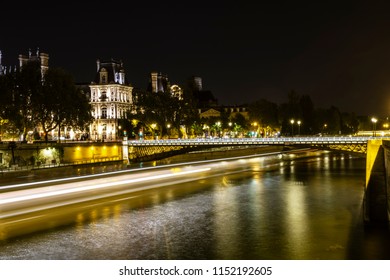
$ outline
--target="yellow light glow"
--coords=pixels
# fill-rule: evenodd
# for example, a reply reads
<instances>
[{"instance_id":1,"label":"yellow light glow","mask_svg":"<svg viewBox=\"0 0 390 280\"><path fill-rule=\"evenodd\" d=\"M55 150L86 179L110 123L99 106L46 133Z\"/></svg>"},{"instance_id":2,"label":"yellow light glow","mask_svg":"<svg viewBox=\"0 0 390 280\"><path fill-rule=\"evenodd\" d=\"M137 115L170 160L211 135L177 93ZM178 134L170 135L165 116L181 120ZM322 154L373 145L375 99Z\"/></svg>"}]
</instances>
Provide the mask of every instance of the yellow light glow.
<instances>
[{"instance_id":1,"label":"yellow light glow","mask_svg":"<svg viewBox=\"0 0 390 280\"><path fill-rule=\"evenodd\" d=\"M48 148L47 148L43 150L43 153L45 157L49 157L52 156L52 151L53 153L52 149Z\"/></svg>"}]
</instances>

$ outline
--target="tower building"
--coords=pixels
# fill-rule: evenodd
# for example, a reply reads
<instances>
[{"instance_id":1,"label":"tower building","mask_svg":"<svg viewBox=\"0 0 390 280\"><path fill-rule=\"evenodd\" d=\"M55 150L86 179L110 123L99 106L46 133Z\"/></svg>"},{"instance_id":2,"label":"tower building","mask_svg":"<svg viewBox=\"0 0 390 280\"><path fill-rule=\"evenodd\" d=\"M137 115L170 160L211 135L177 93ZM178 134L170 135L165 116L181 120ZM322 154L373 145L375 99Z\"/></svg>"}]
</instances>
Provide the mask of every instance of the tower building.
<instances>
[{"instance_id":1,"label":"tower building","mask_svg":"<svg viewBox=\"0 0 390 280\"><path fill-rule=\"evenodd\" d=\"M149 84L148 91L153 92L151 93L164 92L168 93L170 90L170 83L166 74L162 74L161 72L151 72L149 80Z\"/></svg>"},{"instance_id":2,"label":"tower building","mask_svg":"<svg viewBox=\"0 0 390 280\"><path fill-rule=\"evenodd\" d=\"M37 61L39 62L41 69L41 73L42 77L44 77L49 67L49 55L46 53L41 53L38 47L35 54L32 53L31 49L29 49L28 55L24 55L20 54L19 57L19 67L20 69L25 65L30 62Z\"/></svg>"},{"instance_id":3,"label":"tower building","mask_svg":"<svg viewBox=\"0 0 390 280\"><path fill-rule=\"evenodd\" d=\"M90 128L91 138L94 140L117 140L121 134L120 120L127 118L127 112L131 110L132 106L132 93L133 87L126 81L125 70L122 61L117 61L112 59L107 61L101 61L99 58L96 62L97 66L97 70L94 81L89 86L91 97L90 95L90 100L92 107L92 114L94 120Z\"/></svg>"}]
</instances>

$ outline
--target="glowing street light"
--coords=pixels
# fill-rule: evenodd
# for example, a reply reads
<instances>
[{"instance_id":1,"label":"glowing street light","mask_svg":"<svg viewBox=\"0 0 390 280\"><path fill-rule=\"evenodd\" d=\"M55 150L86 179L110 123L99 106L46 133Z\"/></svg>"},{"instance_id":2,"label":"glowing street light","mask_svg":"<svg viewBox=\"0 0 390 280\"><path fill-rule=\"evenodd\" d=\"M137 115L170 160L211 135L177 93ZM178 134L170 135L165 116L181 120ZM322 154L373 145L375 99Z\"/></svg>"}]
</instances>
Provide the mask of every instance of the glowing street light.
<instances>
[{"instance_id":1,"label":"glowing street light","mask_svg":"<svg viewBox=\"0 0 390 280\"><path fill-rule=\"evenodd\" d=\"M373 135L375 138L376 134L376 126L377 120L374 116L372 119L371 117L371 121L373 124Z\"/></svg>"},{"instance_id":2,"label":"glowing street light","mask_svg":"<svg viewBox=\"0 0 390 280\"><path fill-rule=\"evenodd\" d=\"M257 137L258 128L258 124L257 122L253 122L251 125L253 126L253 131L251 132L251 136L253 137Z\"/></svg>"},{"instance_id":3,"label":"glowing street light","mask_svg":"<svg viewBox=\"0 0 390 280\"><path fill-rule=\"evenodd\" d=\"M215 123L217 130L217 137L221 137L220 132L221 134L220 130L221 126L221 122L219 121Z\"/></svg>"},{"instance_id":4,"label":"glowing street light","mask_svg":"<svg viewBox=\"0 0 390 280\"><path fill-rule=\"evenodd\" d=\"M291 129L292 133L291 132L292 136L294 135L293 130L293 125L295 121L293 120L295 119L291 119L290 121L291 125Z\"/></svg>"},{"instance_id":5,"label":"glowing street light","mask_svg":"<svg viewBox=\"0 0 390 280\"><path fill-rule=\"evenodd\" d=\"M171 124L167 124L167 130L168 138L170 138L170 130Z\"/></svg>"},{"instance_id":6,"label":"glowing street light","mask_svg":"<svg viewBox=\"0 0 390 280\"><path fill-rule=\"evenodd\" d=\"M118 126L117 135L117 139L119 139L121 135L121 132L120 131L122 127L121 126L121 125Z\"/></svg>"},{"instance_id":7,"label":"glowing street light","mask_svg":"<svg viewBox=\"0 0 390 280\"><path fill-rule=\"evenodd\" d=\"M301 121L299 120L297 121L298 127L298 135L300 135L300 129Z\"/></svg>"}]
</instances>

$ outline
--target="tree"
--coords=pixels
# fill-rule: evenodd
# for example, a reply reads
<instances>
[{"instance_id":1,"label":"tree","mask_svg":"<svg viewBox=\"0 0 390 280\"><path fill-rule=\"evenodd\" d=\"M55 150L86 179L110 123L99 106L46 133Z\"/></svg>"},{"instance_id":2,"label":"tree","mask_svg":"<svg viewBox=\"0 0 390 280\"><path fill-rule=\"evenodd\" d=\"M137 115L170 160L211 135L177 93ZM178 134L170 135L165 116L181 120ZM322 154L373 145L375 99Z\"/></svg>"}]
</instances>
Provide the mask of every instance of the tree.
<instances>
[{"instance_id":1,"label":"tree","mask_svg":"<svg viewBox=\"0 0 390 280\"><path fill-rule=\"evenodd\" d=\"M20 71L10 72L6 74L2 82L2 90L1 94L3 98L4 105L2 115L3 113L4 118L8 119L11 125L15 126L22 134L23 141L25 140L28 131L32 131L36 124L35 116L33 113L33 105L32 101L39 91L41 91L42 85L42 79L40 66L38 62L33 61L23 66Z\"/></svg>"},{"instance_id":2,"label":"tree","mask_svg":"<svg viewBox=\"0 0 390 280\"><path fill-rule=\"evenodd\" d=\"M180 137L182 137L181 126L183 125L187 128L191 128L195 121L199 121L199 117L196 110L193 105L193 101L188 94L184 91L182 98L175 97L169 92L160 92L154 93L146 91L139 91L134 98L136 111L129 114L128 115L130 119L135 119L142 124L142 128L146 128L154 135L155 131L162 136L168 135L168 124L170 132L177 131Z\"/></svg>"},{"instance_id":3,"label":"tree","mask_svg":"<svg viewBox=\"0 0 390 280\"><path fill-rule=\"evenodd\" d=\"M318 128L321 133L328 134L339 134L341 133L342 121L341 114L338 108L334 106L329 107L331 108L326 109L318 108L316 111L316 120Z\"/></svg>"},{"instance_id":4,"label":"tree","mask_svg":"<svg viewBox=\"0 0 390 280\"><path fill-rule=\"evenodd\" d=\"M37 121L44 133L45 141L48 141L48 133L58 127L58 139L60 139L60 135L61 127L69 126L75 129L82 129L92 121L91 108L87 97L82 93L80 89L76 87L72 76L64 70L60 68L50 68L45 75L41 90L32 98L33 104L33 112Z\"/></svg>"},{"instance_id":5,"label":"tree","mask_svg":"<svg viewBox=\"0 0 390 280\"><path fill-rule=\"evenodd\" d=\"M32 61L23 66L20 71L12 72L0 78L0 94L3 100L0 110L0 118L7 119L11 123L8 125L17 127L22 133L24 141L28 131L33 131L38 125L43 131L47 142L49 132L64 125L72 126L74 128L81 128L88 124L92 121L91 108L87 96L83 95L80 90L76 87L72 76L65 71L59 68L52 68L48 69L43 78L39 62Z\"/></svg>"},{"instance_id":6,"label":"tree","mask_svg":"<svg viewBox=\"0 0 390 280\"><path fill-rule=\"evenodd\" d=\"M315 130L315 122L314 105L309 95L302 95L300 98L299 102L301 114L301 121L303 125L300 129L301 133L304 134L312 134Z\"/></svg>"},{"instance_id":7,"label":"tree","mask_svg":"<svg viewBox=\"0 0 390 280\"><path fill-rule=\"evenodd\" d=\"M342 133L345 134L353 134L357 132L358 132L360 122L355 114L356 113L342 113Z\"/></svg>"},{"instance_id":8,"label":"tree","mask_svg":"<svg viewBox=\"0 0 390 280\"><path fill-rule=\"evenodd\" d=\"M244 131L248 129L248 123L244 116L242 114L238 113L232 118L233 128L233 129L235 136L241 135Z\"/></svg>"},{"instance_id":9,"label":"tree","mask_svg":"<svg viewBox=\"0 0 390 280\"><path fill-rule=\"evenodd\" d=\"M183 98L179 102L179 109L177 113L178 121L177 125L179 126L183 125L187 128L192 128L192 134L198 135L202 134L202 127L200 118L199 113L197 109L197 102L193 94L193 92L188 89L183 89ZM180 139L182 136L179 132ZM180 128L179 131L180 133Z\"/></svg>"},{"instance_id":10,"label":"tree","mask_svg":"<svg viewBox=\"0 0 390 280\"><path fill-rule=\"evenodd\" d=\"M278 108L276 104L265 99L261 99L250 104L248 109L251 121L259 123L263 135L266 136L268 128L272 130L278 128L279 128L278 113Z\"/></svg>"},{"instance_id":11,"label":"tree","mask_svg":"<svg viewBox=\"0 0 390 280\"><path fill-rule=\"evenodd\" d=\"M12 82L13 78L9 75L0 75L0 101L1 99L0 106L0 140L1 142L5 131L8 131L7 127L12 124L9 120L8 118L10 117L9 110L10 106L12 102Z\"/></svg>"},{"instance_id":12,"label":"tree","mask_svg":"<svg viewBox=\"0 0 390 280\"><path fill-rule=\"evenodd\" d=\"M159 92L155 93L147 92L140 92L137 97L137 102L136 107L139 109L134 113L129 115L130 118L136 119L143 124L143 127L150 131L154 137L156 132L161 135L167 134L167 125L169 124L175 127L176 125L176 118L177 106L178 106L176 98L172 97L169 93Z\"/></svg>"}]
</instances>

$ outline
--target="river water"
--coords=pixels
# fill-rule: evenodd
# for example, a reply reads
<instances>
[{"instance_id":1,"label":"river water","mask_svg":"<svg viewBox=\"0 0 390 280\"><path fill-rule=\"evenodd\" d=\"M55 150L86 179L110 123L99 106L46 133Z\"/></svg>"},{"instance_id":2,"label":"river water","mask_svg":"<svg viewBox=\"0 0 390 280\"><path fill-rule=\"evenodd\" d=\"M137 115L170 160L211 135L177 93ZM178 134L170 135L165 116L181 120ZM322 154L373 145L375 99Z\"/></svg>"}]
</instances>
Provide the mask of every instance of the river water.
<instances>
[{"instance_id":1,"label":"river water","mask_svg":"<svg viewBox=\"0 0 390 280\"><path fill-rule=\"evenodd\" d=\"M243 170L242 161L235 172L230 168L228 173L190 182L177 184L135 195L129 195L93 205L75 214L73 224L0 242L0 259L75 259L79 260L98 259L179 259L183 260L194 259L204 260L251 259L287 260L330 259L334 260L355 259L390 259L390 237L388 229L368 228L363 225L362 208L365 174L365 159L345 154L316 151L298 155L269 156L247 159ZM235 161L230 161L229 166L234 165Z\"/></svg>"}]
</instances>

